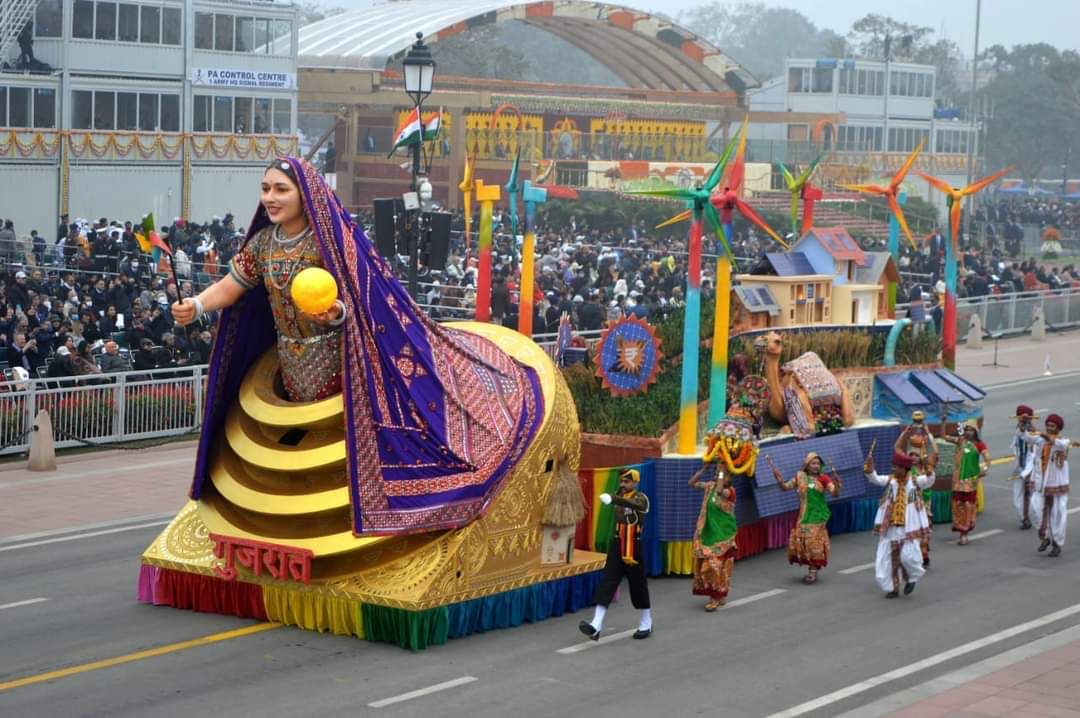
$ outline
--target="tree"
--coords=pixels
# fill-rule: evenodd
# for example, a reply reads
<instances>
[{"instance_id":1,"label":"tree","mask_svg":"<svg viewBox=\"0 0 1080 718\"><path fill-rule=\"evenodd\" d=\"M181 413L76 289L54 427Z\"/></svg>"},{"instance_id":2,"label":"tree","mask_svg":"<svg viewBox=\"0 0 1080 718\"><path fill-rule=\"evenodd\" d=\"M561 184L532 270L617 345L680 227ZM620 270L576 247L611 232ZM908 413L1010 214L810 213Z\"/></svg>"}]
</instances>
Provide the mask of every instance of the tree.
<instances>
[{"instance_id":1,"label":"tree","mask_svg":"<svg viewBox=\"0 0 1080 718\"><path fill-rule=\"evenodd\" d=\"M327 6L325 3L313 0L309 0L298 4L302 26L314 23L344 12L343 8L336 6Z\"/></svg>"},{"instance_id":2,"label":"tree","mask_svg":"<svg viewBox=\"0 0 1080 718\"><path fill-rule=\"evenodd\" d=\"M993 111L986 119L986 155L991 166L1015 165L1022 177L1029 181L1047 175L1056 177L1061 164L1065 162L1080 135L1080 57L1074 52L1060 52L1047 43L1014 46L1011 51L998 44L988 49L981 63L990 77L982 91Z\"/></svg>"},{"instance_id":3,"label":"tree","mask_svg":"<svg viewBox=\"0 0 1080 718\"><path fill-rule=\"evenodd\" d=\"M899 21L887 16L871 13L854 22L847 36L852 48L860 56L870 59L885 60L885 38L891 36L891 58L895 60L915 62L919 50L927 45L929 37L934 33L931 27L919 26Z\"/></svg>"},{"instance_id":4,"label":"tree","mask_svg":"<svg viewBox=\"0 0 1080 718\"><path fill-rule=\"evenodd\" d=\"M681 24L699 34L739 62L762 80L777 76L784 72L786 57L817 57L829 55L831 50L843 49L843 39L830 30L820 29L804 15L798 11L786 8L767 7L762 3L742 3L730 5L714 2L680 13L677 19Z\"/></svg>"}]
</instances>

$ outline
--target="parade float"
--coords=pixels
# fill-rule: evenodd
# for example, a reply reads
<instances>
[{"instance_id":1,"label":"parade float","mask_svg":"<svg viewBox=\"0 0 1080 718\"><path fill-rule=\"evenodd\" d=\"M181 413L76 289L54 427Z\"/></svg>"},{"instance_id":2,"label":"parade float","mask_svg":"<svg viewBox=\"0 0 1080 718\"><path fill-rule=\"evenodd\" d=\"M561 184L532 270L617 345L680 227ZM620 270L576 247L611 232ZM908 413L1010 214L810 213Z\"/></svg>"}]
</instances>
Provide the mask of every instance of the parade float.
<instances>
[{"instance_id":1,"label":"parade float","mask_svg":"<svg viewBox=\"0 0 1080 718\"><path fill-rule=\"evenodd\" d=\"M765 226L739 193L745 133L739 133L705 181L691 189L649 190L686 201L691 222L687 306L654 325L630 318L613 324L580 363L567 363L574 336L565 324L553 359L527 335L480 321L448 325L455 332L536 376L536 427L463 525L376 535L355 530L358 496L347 475L347 404L341 395L303 404L283 398L277 354L270 350L251 363L206 458L208 480L143 555L138 594L143 602L260 619L419 649L473 633L532 622L589 605L611 536L613 513L600 496L615 491L620 471L635 468L655 513L641 536L649 574L688 574L693 570L692 539L701 498L687 483L708 457L727 466L735 484L738 559L785 546L796 517L798 498L752 470L756 456L792 476L811 450L823 456L844 480L841 495L830 499L830 534L871 529L880 491L863 477L864 456L886 464L903 427L918 410L936 435L979 415L983 391L941 366L942 338L894 318L895 262L903 210L894 201L889 256L865 254L843 229L807 226L795 244L770 255L765 274L742 274L726 254L717 261L715 301L701 308L701 241L707 225L729 247L734 212ZM478 286L490 286L491 209L501 189L475 179L460 186L481 204ZM422 378L415 355L374 353L370 361L412 381ZM943 450L933 504L935 521L949 521L949 451ZM524 182L525 236L531 239L535 205L548 199L544 187ZM807 171L795 178L782 168L809 213L817 196ZM501 380L478 365L477 391L498 391ZM524 242L521 266L533 267L533 241ZM386 271L389 298L408 296ZM470 439L489 445L508 440L494 433ZM885 191L897 193L912 158ZM409 463L400 464L401 479L409 481ZM490 310L477 301L478 320ZM517 198L516 176L507 189Z\"/></svg>"}]
</instances>

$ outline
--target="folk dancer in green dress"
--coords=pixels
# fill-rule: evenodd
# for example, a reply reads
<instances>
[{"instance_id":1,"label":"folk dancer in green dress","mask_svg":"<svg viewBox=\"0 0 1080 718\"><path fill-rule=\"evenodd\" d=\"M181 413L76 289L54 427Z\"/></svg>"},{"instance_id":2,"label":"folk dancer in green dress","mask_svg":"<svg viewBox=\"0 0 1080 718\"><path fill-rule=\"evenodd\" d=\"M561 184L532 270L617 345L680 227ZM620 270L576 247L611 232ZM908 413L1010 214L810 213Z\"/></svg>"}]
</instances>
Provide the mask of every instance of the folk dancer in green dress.
<instances>
[{"instance_id":1,"label":"folk dancer in green dress","mask_svg":"<svg viewBox=\"0 0 1080 718\"><path fill-rule=\"evenodd\" d=\"M736 493L723 463L718 461L715 467L706 464L689 479L689 486L705 491L693 539L693 595L709 597L704 609L710 613L725 604L729 590L736 553L736 540L737 526L735 514ZM715 471L712 479L702 479L709 471Z\"/></svg>"},{"instance_id":2,"label":"folk dancer in green dress","mask_svg":"<svg viewBox=\"0 0 1080 718\"><path fill-rule=\"evenodd\" d=\"M956 444L953 468L952 489L952 530L961 534L957 545L966 545L969 541L968 535L976 526L978 482L988 473L991 459L988 448L979 438L979 427L973 419L962 423L962 433L957 437L944 437L948 442Z\"/></svg>"},{"instance_id":3,"label":"folk dancer in green dress","mask_svg":"<svg viewBox=\"0 0 1080 718\"><path fill-rule=\"evenodd\" d=\"M770 457L769 461L774 476L782 490L797 490L800 507L797 521L791 532L787 551L788 563L807 566L808 571L803 580L807 585L816 583L819 570L827 566L831 546L827 525L831 513L826 501L826 493L834 497L839 497L842 485L834 467L831 476L823 471L824 463L820 455L811 451L806 457L802 469L789 481L785 481Z\"/></svg>"}]
</instances>

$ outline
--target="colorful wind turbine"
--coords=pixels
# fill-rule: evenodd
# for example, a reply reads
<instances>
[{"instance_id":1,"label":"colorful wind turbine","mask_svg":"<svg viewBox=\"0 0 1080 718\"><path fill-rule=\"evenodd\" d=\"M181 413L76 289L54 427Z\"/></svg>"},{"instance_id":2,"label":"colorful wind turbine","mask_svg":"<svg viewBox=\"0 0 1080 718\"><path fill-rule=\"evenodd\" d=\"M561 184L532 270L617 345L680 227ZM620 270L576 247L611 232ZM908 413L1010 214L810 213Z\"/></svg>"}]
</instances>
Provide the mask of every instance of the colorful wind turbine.
<instances>
[{"instance_id":1,"label":"colorful wind turbine","mask_svg":"<svg viewBox=\"0 0 1080 718\"><path fill-rule=\"evenodd\" d=\"M690 206L689 214L693 219L689 235L687 284L683 342L683 355L678 436L678 453L693 454L697 443L697 419L698 373L700 333L700 297L702 241L705 220L707 216L717 234L722 237L719 217L710 201L712 193L719 182L736 143L732 142L728 145L719 161L703 182L692 188L670 188L637 191L633 193L685 200ZM731 250L726 240L722 239L726 251L730 256Z\"/></svg>"},{"instance_id":2,"label":"colorful wind turbine","mask_svg":"<svg viewBox=\"0 0 1080 718\"><path fill-rule=\"evenodd\" d=\"M475 185L475 193L481 207L479 235L478 240L478 271L476 283L476 321L483 322L490 321L492 253L493 204L500 199L500 187L496 185L485 185L483 180L477 179Z\"/></svg>"},{"instance_id":3,"label":"colorful wind turbine","mask_svg":"<svg viewBox=\"0 0 1080 718\"><path fill-rule=\"evenodd\" d=\"M946 368L954 370L957 334L956 319L957 259L959 248L959 230L962 202L963 198L977 193L1009 172L1013 167L1008 167L963 188L955 188L939 178L915 170L918 175L924 179L932 186L946 195L949 212L949 236L945 244L945 283L946 289L943 316L942 338L943 342L942 358Z\"/></svg>"},{"instance_id":4,"label":"colorful wind turbine","mask_svg":"<svg viewBox=\"0 0 1080 718\"><path fill-rule=\"evenodd\" d=\"M518 182L518 177L520 154L520 147L514 159L508 181L504 188L507 194L512 235L515 239L517 235L518 225L517 197L521 188Z\"/></svg>"},{"instance_id":5,"label":"colorful wind turbine","mask_svg":"<svg viewBox=\"0 0 1080 718\"><path fill-rule=\"evenodd\" d=\"M791 208L790 206L792 235L797 237L809 230L812 223L812 202L818 200L821 196L808 196L814 194L820 195L820 191L813 187L809 181L814 172L828 152L822 152L797 178L780 162L775 163L783 176L787 188L791 195ZM809 201L809 206L804 205L803 224L800 232L798 220L798 204L800 200Z\"/></svg>"},{"instance_id":6,"label":"colorful wind turbine","mask_svg":"<svg viewBox=\"0 0 1080 718\"><path fill-rule=\"evenodd\" d=\"M531 339L533 328L534 282L535 232L535 218L536 206L547 201L547 190L533 186L527 179L524 183L522 197L525 208L525 228L522 253L519 305L519 316L518 331Z\"/></svg>"},{"instance_id":7,"label":"colorful wind turbine","mask_svg":"<svg viewBox=\"0 0 1080 718\"><path fill-rule=\"evenodd\" d=\"M839 186L845 189L865 194L874 194L884 196L893 215L911 244L912 248L916 247L898 199L902 184L924 145L924 141L921 141L908 157L887 186L868 184L844 184ZM894 253L894 260L897 259L898 249Z\"/></svg>"},{"instance_id":8,"label":"colorful wind turbine","mask_svg":"<svg viewBox=\"0 0 1080 718\"><path fill-rule=\"evenodd\" d=\"M474 187L474 174L475 160L472 155L466 154L462 180L457 187L462 193L463 197L465 232L465 245L468 250L471 245L472 202L472 198Z\"/></svg>"}]
</instances>

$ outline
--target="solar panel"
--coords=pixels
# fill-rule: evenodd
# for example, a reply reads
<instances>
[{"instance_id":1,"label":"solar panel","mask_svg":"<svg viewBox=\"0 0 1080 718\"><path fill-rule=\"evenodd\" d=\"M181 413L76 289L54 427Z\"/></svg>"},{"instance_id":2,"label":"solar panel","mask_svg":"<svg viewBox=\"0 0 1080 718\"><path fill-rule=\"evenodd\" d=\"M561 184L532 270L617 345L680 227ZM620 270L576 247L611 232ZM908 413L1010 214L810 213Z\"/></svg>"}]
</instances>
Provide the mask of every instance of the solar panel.
<instances>
[{"instance_id":1,"label":"solar panel","mask_svg":"<svg viewBox=\"0 0 1080 718\"><path fill-rule=\"evenodd\" d=\"M880 374L875 378L882 384L903 403L908 406L920 406L929 404L930 400L917 388L909 381L904 372L886 374Z\"/></svg>"},{"instance_id":2,"label":"solar panel","mask_svg":"<svg viewBox=\"0 0 1080 718\"><path fill-rule=\"evenodd\" d=\"M986 392L959 376L945 369L935 369L934 373L955 388L964 394L970 399L974 401L980 401L986 397Z\"/></svg>"},{"instance_id":3,"label":"solar panel","mask_svg":"<svg viewBox=\"0 0 1080 718\"><path fill-rule=\"evenodd\" d=\"M756 289L756 293L761 302L766 305L776 305L776 302L769 289L765 287L760 287Z\"/></svg>"},{"instance_id":4,"label":"solar panel","mask_svg":"<svg viewBox=\"0 0 1080 718\"><path fill-rule=\"evenodd\" d=\"M745 304L749 307L755 307L759 306L758 300L754 293L749 288L741 288L740 294Z\"/></svg>"},{"instance_id":5,"label":"solar panel","mask_svg":"<svg viewBox=\"0 0 1080 718\"><path fill-rule=\"evenodd\" d=\"M816 274L808 259L805 253L801 252L788 252L787 256L794 269L795 275L809 275Z\"/></svg>"},{"instance_id":6,"label":"solar panel","mask_svg":"<svg viewBox=\"0 0 1080 718\"><path fill-rule=\"evenodd\" d=\"M914 371L910 374L914 380L933 396L936 400L951 403L965 401L965 395L952 386L941 379L938 375L931 371Z\"/></svg>"}]
</instances>

